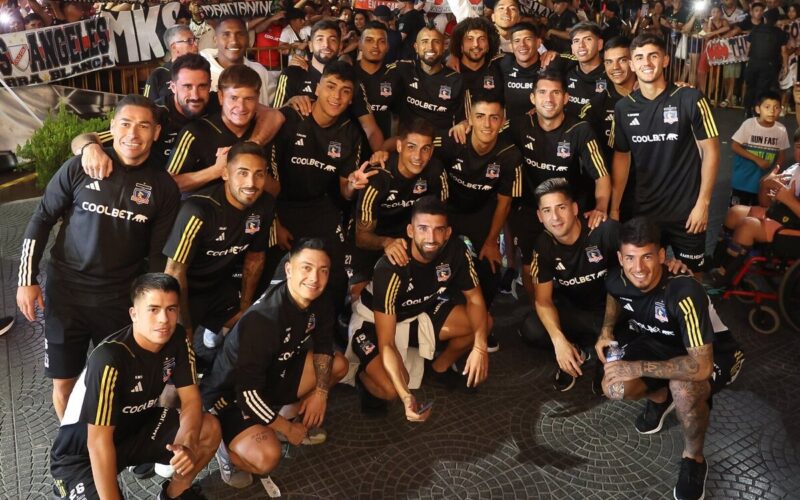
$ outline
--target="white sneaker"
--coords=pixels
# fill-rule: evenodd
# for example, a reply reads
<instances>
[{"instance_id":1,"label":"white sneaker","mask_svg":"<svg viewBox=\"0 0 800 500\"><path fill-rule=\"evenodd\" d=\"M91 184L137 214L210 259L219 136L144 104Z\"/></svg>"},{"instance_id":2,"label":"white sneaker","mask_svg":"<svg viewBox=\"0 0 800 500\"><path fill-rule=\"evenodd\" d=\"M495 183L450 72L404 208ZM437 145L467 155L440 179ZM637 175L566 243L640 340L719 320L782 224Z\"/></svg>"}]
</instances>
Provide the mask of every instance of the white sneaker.
<instances>
[{"instance_id":1,"label":"white sneaker","mask_svg":"<svg viewBox=\"0 0 800 500\"><path fill-rule=\"evenodd\" d=\"M172 466L168 464L162 464L156 463L154 469L156 474L161 477L166 479L170 479L174 474L174 470Z\"/></svg>"},{"instance_id":2,"label":"white sneaker","mask_svg":"<svg viewBox=\"0 0 800 500\"><path fill-rule=\"evenodd\" d=\"M215 455L215 457L219 466L221 479L227 484L232 487L239 489L245 488L249 486L253 483L253 478L252 474L240 470L235 467L230 460L228 452L223 442L221 442Z\"/></svg>"},{"instance_id":3,"label":"white sneaker","mask_svg":"<svg viewBox=\"0 0 800 500\"><path fill-rule=\"evenodd\" d=\"M316 445L321 444L325 442L327 438L327 432L323 429L318 427L316 428L312 428L308 430L307 435L303 440L301 444L304 445Z\"/></svg>"},{"instance_id":4,"label":"white sneaker","mask_svg":"<svg viewBox=\"0 0 800 500\"><path fill-rule=\"evenodd\" d=\"M206 348L210 349L214 349L218 347L222 342L223 336L215 333L205 328L203 335L203 343Z\"/></svg>"},{"instance_id":5,"label":"white sneaker","mask_svg":"<svg viewBox=\"0 0 800 500\"><path fill-rule=\"evenodd\" d=\"M270 476L266 476L261 478L261 482L269 498L278 498L282 496L280 489Z\"/></svg>"}]
</instances>

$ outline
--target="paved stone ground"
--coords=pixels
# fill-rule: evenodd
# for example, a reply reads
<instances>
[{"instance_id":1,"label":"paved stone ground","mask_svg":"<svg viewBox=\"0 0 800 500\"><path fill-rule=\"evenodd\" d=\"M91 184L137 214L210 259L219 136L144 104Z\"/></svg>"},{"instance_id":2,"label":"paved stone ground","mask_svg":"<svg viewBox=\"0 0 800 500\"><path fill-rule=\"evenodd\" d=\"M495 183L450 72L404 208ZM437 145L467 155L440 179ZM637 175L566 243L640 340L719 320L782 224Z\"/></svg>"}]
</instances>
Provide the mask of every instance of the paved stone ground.
<instances>
[{"instance_id":1,"label":"paved stone ground","mask_svg":"<svg viewBox=\"0 0 800 500\"><path fill-rule=\"evenodd\" d=\"M272 476L288 498L558 498L671 498L683 441L677 420L670 415L664 430L653 436L638 436L631 424L643 405L639 402L610 402L592 395L588 376L566 394L557 393L549 387L554 365L550 354L532 350L521 343L515 332L528 306L504 296L494 309L502 351L491 356L491 377L475 396L421 388L419 400L436 402L429 422L415 425L405 421L399 404L392 407L387 418L362 417L354 389L340 386L332 390L327 421L328 442L318 447L294 448ZM800 498L800 428L798 424L800 375L795 359L800 348L800 334L785 328L770 336L759 336L746 325L747 308L734 301L718 303L718 309L745 349L747 361L737 382L715 397L705 451L710 464L706 498ZM0 340L0 499L49 498L48 453L57 425L50 401L51 384L44 378L42 367L43 334L41 321L31 325L17 312L17 325ZM13 314L16 273L21 235L35 202L25 201L0 205L0 313ZM214 461L199 479L209 498L265 498L264 490L257 484L245 490L233 490L221 482ZM138 481L125 472L120 476L127 498L152 498L159 487L156 479ZM724 138L738 125L738 115L728 112L719 121Z\"/></svg>"}]
</instances>

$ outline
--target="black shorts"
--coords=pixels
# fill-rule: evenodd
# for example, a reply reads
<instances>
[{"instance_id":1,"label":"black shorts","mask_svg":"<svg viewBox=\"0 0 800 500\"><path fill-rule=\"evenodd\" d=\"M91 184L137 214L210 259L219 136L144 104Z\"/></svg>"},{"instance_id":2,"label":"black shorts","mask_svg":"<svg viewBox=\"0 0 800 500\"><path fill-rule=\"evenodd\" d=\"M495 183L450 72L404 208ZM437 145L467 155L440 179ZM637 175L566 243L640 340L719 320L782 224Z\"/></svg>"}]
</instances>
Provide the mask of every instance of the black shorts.
<instances>
[{"instance_id":1,"label":"black shorts","mask_svg":"<svg viewBox=\"0 0 800 500\"><path fill-rule=\"evenodd\" d=\"M490 230L496 204L495 202L486 203L477 210L470 212L461 212L451 208L449 211L449 221L455 235L463 236L469 239L477 256L480 252L482 247Z\"/></svg>"},{"instance_id":2,"label":"black shorts","mask_svg":"<svg viewBox=\"0 0 800 500\"><path fill-rule=\"evenodd\" d=\"M541 233L544 232L544 227L539 220L536 212L536 208L525 205L519 204L512 208L508 218L509 227L514 243L520 251L523 265L528 267L531 262L536 241Z\"/></svg>"},{"instance_id":3,"label":"black shorts","mask_svg":"<svg viewBox=\"0 0 800 500\"><path fill-rule=\"evenodd\" d=\"M97 499L98 495L93 479L91 463L86 446L86 424L74 424L60 429L51 451L51 473L55 483L54 491L62 498L74 500ZM172 408L153 408L145 413L142 418L142 424L133 432L125 436L122 441L116 444L117 460L117 474L126 467L148 463L169 463L173 455L165 446L173 443L180 424L179 410ZM77 427L83 425L83 431Z\"/></svg>"},{"instance_id":4,"label":"black shorts","mask_svg":"<svg viewBox=\"0 0 800 500\"><path fill-rule=\"evenodd\" d=\"M752 193L740 190L734 188L731 193L730 202L729 206L732 207L737 205L752 206L759 206L758 193Z\"/></svg>"},{"instance_id":5,"label":"black shorts","mask_svg":"<svg viewBox=\"0 0 800 500\"><path fill-rule=\"evenodd\" d=\"M703 270L705 262L706 236L706 231L696 234L688 234L685 227L686 221L674 222L656 221L661 231L661 242L663 247L671 246L674 254L675 258L680 259L692 272L699 272Z\"/></svg>"},{"instance_id":6,"label":"black shorts","mask_svg":"<svg viewBox=\"0 0 800 500\"><path fill-rule=\"evenodd\" d=\"M358 283L370 281L373 275L374 267L377 262L385 253L381 250L368 250L357 247L353 242L349 249L350 262L349 262L352 272L349 281L351 285Z\"/></svg>"},{"instance_id":7,"label":"black shorts","mask_svg":"<svg viewBox=\"0 0 800 500\"><path fill-rule=\"evenodd\" d=\"M129 300L122 301L110 306L88 306L69 304L59 299L59 295L52 293L49 287L45 289L44 329L45 333L45 351L44 364L46 377L54 379L66 379L78 377L85 366L90 341L95 347L109 335L132 323L128 312Z\"/></svg>"},{"instance_id":8,"label":"black shorts","mask_svg":"<svg viewBox=\"0 0 800 500\"><path fill-rule=\"evenodd\" d=\"M307 354L305 350L301 355L296 356L287 362L278 364L275 368L268 371L265 385L266 389L265 398L272 407L293 404L299 400L298 393ZM235 401L216 413L222 427L222 439L227 445L243 431L254 425L263 425L260 420L246 415L239 406L237 401Z\"/></svg>"},{"instance_id":9,"label":"black shorts","mask_svg":"<svg viewBox=\"0 0 800 500\"><path fill-rule=\"evenodd\" d=\"M233 277L214 289L201 292L189 293L189 306L192 323L195 327L201 326L215 333L219 333L226 322L238 312L240 304L240 294L233 284Z\"/></svg>"},{"instance_id":10,"label":"black shorts","mask_svg":"<svg viewBox=\"0 0 800 500\"><path fill-rule=\"evenodd\" d=\"M744 360L744 354L729 332L717 332L715 336L715 340L713 344L714 372L709 381L711 385L711 394L715 394L727 385L734 381L738 375ZM677 357L687 355L686 348L668 345L648 335L639 335L623 346L624 352L623 361L663 361ZM669 386L669 380L646 377L641 377L650 392Z\"/></svg>"},{"instance_id":11,"label":"black shorts","mask_svg":"<svg viewBox=\"0 0 800 500\"><path fill-rule=\"evenodd\" d=\"M377 334L374 323L364 321L359 329L353 333L353 351L359 359L361 367L364 368L379 355ZM440 338L440 332L452 310L464 300L455 300L445 296L439 296L426 313L430 319L432 323L436 340L436 349L441 350L444 346ZM409 347L418 347L418 336L417 323L415 320L409 327Z\"/></svg>"}]
</instances>

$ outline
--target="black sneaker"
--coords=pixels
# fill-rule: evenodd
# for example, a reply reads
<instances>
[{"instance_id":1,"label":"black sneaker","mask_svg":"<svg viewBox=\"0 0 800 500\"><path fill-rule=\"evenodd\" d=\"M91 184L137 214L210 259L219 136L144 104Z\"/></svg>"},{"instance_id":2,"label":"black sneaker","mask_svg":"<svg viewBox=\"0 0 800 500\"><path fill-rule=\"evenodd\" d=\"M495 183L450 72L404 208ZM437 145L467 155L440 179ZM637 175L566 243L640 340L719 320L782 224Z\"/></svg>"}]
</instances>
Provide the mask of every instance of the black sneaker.
<instances>
[{"instance_id":1,"label":"black sneaker","mask_svg":"<svg viewBox=\"0 0 800 500\"><path fill-rule=\"evenodd\" d=\"M594 395L602 397L606 396L605 395L602 386L602 380L604 376L603 364L602 364L599 359L595 363L595 368L594 368L592 384L591 388Z\"/></svg>"},{"instance_id":2,"label":"black sneaker","mask_svg":"<svg viewBox=\"0 0 800 500\"><path fill-rule=\"evenodd\" d=\"M501 278L498 290L501 294L511 294L512 292L513 284L518 274L516 269L512 268L507 268Z\"/></svg>"},{"instance_id":3,"label":"black sneaker","mask_svg":"<svg viewBox=\"0 0 800 500\"><path fill-rule=\"evenodd\" d=\"M425 365L424 378L425 383L433 387L451 391L458 387L458 386L462 381L462 376L451 368L446 370L443 372L438 372L433 369L431 362L426 361Z\"/></svg>"},{"instance_id":4,"label":"black sneaker","mask_svg":"<svg viewBox=\"0 0 800 500\"><path fill-rule=\"evenodd\" d=\"M708 465L705 459L701 464L690 458L682 458L680 464L680 470L678 480L673 492L675 500L704 500L705 486L708 470Z\"/></svg>"},{"instance_id":5,"label":"black sneaker","mask_svg":"<svg viewBox=\"0 0 800 500\"><path fill-rule=\"evenodd\" d=\"M146 464L141 464L134 466L130 466L126 469L131 472L135 478L142 480L150 478L155 475L155 463L148 463Z\"/></svg>"},{"instance_id":6,"label":"black sneaker","mask_svg":"<svg viewBox=\"0 0 800 500\"><path fill-rule=\"evenodd\" d=\"M362 413L369 416L385 416L388 412L388 402L371 394L363 384L359 376L356 376L356 387L359 397Z\"/></svg>"},{"instance_id":7,"label":"black sneaker","mask_svg":"<svg viewBox=\"0 0 800 500\"><path fill-rule=\"evenodd\" d=\"M13 327L15 320L14 316L9 316L0 318L0 337L6 333Z\"/></svg>"},{"instance_id":8,"label":"black sneaker","mask_svg":"<svg viewBox=\"0 0 800 500\"><path fill-rule=\"evenodd\" d=\"M675 408L671 392L664 403L655 403L647 398L645 407L643 411L637 418L635 422L635 427L638 433L643 434L654 434L661 430L665 419L668 414Z\"/></svg>"},{"instance_id":9,"label":"black sneaker","mask_svg":"<svg viewBox=\"0 0 800 500\"><path fill-rule=\"evenodd\" d=\"M555 372L553 384L554 389L560 392L564 392L568 391L573 388L575 384L576 378L564 371L559 368Z\"/></svg>"},{"instance_id":10,"label":"black sneaker","mask_svg":"<svg viewBox=\"0 0 800 500\"><path fill-rule=\"evenodd\" d=\"M178 500L208 500L206 496L203 494L199 484L195 483L175 499ZM165 481L162 485L161 491L159 493L157 500L168 500L171 498L165 493L171 481Z\"/></svg>"},{"instance_id":11,"label":"black sneaker","mask_svg":"<svg viewBox=\"0 0 800 500\"><path fill-rule=\"evenodd\" d=\"M500 351L500 345L494 334L490 332L487 339L487 352L492 353Z\"/></svg>"}]
</instances>

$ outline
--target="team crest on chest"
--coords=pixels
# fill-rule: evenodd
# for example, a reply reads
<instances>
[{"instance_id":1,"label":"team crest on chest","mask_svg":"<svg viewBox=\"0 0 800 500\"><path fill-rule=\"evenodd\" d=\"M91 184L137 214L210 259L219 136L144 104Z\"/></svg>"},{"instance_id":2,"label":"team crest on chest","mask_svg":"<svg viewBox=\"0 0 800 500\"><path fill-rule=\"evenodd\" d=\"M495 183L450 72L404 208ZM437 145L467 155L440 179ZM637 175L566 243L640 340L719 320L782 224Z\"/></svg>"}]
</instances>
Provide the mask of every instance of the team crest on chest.
<instances>
[{"instance_id":1,"label":"team crest on chest","mask_svg":"<svg viewBox=\"0 0 800 500\"><path fill-rule=\"evenodd\" d=\"M663 323L669 322L667 317L665 305L663 301L656 301L654 308L654 313L655 319Z\"/></svg>"},{"instance_id":2,"label":"team crest on chest","mask_svg":"<svg viewBox=\"0 0 800 500\"><path fill-rule=\"evenodd\" d=\"M591 246L586 248L586 254L587 258L590 263L597 263L602 262L603 258L602 254L597 246Z\"/></svg>"},{"instance_id":3,"label":"team crest on chest","mask_svg":"<svg viewBox=\"0 0 800 500\"><path fill-rule=\"evenodd\" d=\"M441 86L440 87L438 97L441 99L445 100L449 100L451 97L451 87L449 86L443 85Z\"/></svg>"},{"instance_id":4,"label":"team crest on chest","mask_svg":"<svg viewBox=\"0 0 800 500\"><path fill-rule=\"evenodd\" d=\"M314 330L316 322L315 315L313 312L308 318L307 324L306 328L305 333L308 333Z\"/></svg>"},{"instance_id":5,"label":"team crest on chest","mask_svg":"<svg viewBox=\"0 0 800 500\"><path fill-rule=\"evenodd\" d=\"M663 120L665 124L673 124L678 122L678 112L677 107L673 106L666 106L663 110Z\"/></svg>"},{"instance_id":6,"label":"team crest on chest","mask_svg":"<svg viewBox=\"0 0 800 500\"><path fill-rule=\"evenodd\" d=\"M421 194L426 192L427 190L427 181L424 179L418 179L415 184L413 188L413 194Z\"/></svg>"},{"instance_id":7,"label":"team crest on chest","mask_svg":"<svg viewBox=\"0 0 800 500\"><path fill-rule=\"evenodd\" d=\"M484 89L491 90L495 88L495 82L493 76L489 75L485 76L484 75L483 85Z\"/></svg>"},{"instance_id":8,"label":"team crest on chest","mask_svg":"<svg viewBox=\"0 0 800 500\"><path fill-rule=\"evenodd\" d=\"M436 276L438 282L443 282L448 280L451 276L451 272L449 264L445 263L436 266Z\"/></svg>"},{"instance_id":9,"label":"team crest on chest","mask_svg":"<svg viewBox=\"0 0 800 500\"><path fill-rule=\"evenodd\" d=\"M595 93L599 93L604 92L607 88L607 82L606 80L601 78L596 81Z\"/></svg>"},{"instance_id":10,"label":"team crest on chest","mask_svg":"<svg viewBox=\"0 0 800 500\"><path fill-rule=\"evenodd\" d=\"M329 157L336 159L341 158L341 152L342 146L340 142L331 141L329 144L327 153Z\"/></svg>"},{"instance_id":11,"label":"team crest on chest","mask_svg":"<svg viewBox=\"0 0 800 500\"><path fill-rule=\"evenodd\" d=\"M560 141L557 146L557 156L561 158L566 158L570 157L571 153L571 149L569 141Z\"/></svg>"},{"instance_id":12,"label":"team crest on chest","mask_svg":"<svg viewBox=\"0 0 800 500\"><path fill-rule=\"evenodd\" d=\"M162 381L167 382L172 375L174 371L176 364L176 359L173 357L168 357L164 359L162 367Z\"/></svg>"},{"instance_id":13,"label":"team crest on chest","mask_svg":"<svg viewBox=\"0 0 800 500\"><path fill-rule=\"evenodd\" d=\"M496 179L499 177L500 173L500 167L497 163L492 163L488 165L486 172L486 178L491 179Z\"/></svg>"},{"instance_id":14,"label":"team crest on chest","mask_svg":"<svg viewBox=\"0 0 800 500\"><path fill-rule=\"evenodd\" d=\"M256 233L260 230L261 222L260 215L255 214L251 214L246 220L245 225L245 233L251 235Z\"/></svg>"},{"instance_id":15,"label":"team crest on chest","mask_svg":"<svg viewBox=\"0 0 800 500\"><path fill-rule=\"evenodd\" d=\"M388 97L392 96L392 88L391 83L387 82L384 82L380 84L380 95L383 97Z\"/></svg>"},{"instance_id":16,"label":"team crest on chest","mask_svg":"<svg viewBox=\"0 0 800 500\"><path fill-rule=\"evenodd\" d=\"M150 203L151 196L152 192L152 186L142 183L136 183L132 195L130 199L139 205L146 205Z\"/></svg>"}]
</instances>

